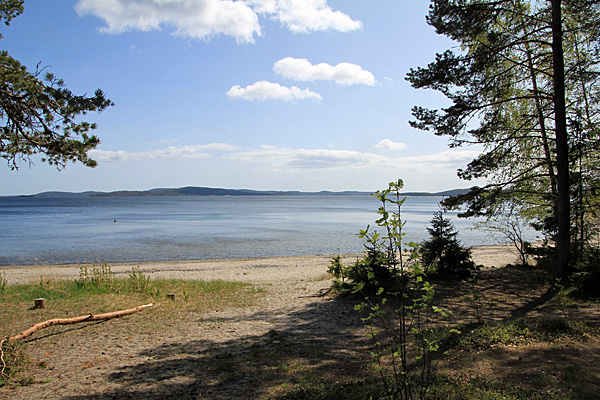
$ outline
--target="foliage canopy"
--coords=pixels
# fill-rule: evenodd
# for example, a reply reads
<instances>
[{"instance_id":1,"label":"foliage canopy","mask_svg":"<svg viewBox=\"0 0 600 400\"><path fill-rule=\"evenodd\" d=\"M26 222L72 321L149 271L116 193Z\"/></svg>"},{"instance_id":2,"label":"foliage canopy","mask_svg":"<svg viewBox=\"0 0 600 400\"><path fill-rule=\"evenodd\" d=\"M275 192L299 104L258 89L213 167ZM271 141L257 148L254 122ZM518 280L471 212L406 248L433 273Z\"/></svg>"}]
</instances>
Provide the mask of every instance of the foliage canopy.
<instances>
[{"instance_id":1,"label":"foliage canopy","mask_svg":"<svg viewBox=\"0 0 600 400\"><path fill-rule=\"evenodd\" d=\"M465 216L492 216L511 202L523 205L524 216L531 222L538 222L558 244L557 276L563 276L569 260L571 217L595 212L598 183L600 132L597 127L600 120L600 90L598 83L600 76L600 0L432 0L427 20L438 32L456 41L460 46L437 55L435 61L424 67L413 69L406 75L413 87L434 89L445 95L452 104L438 111L414 106L412 126L450 138L451 147L475 144L483 146L483 152L457 174L466 181L481 177L487 180L486 186L473 188L469 194L446 199L445 206L467 205ZM581 205L577 213L572 207L573 203Z\"/></svg>"},{"instance_id":2,"label":"foliage canopy","mask_svg":"<svg viewBox=\"0 0 600 400\"><path fill-rule=\"evenodd\" d=\"M92 96L75 94L65 87L64 81L47 72L43 74L45 68L40 68L39 63L33 74L6 51L0 51L0 156L5 159L11 169L18 169L20 160L31 164L33 154L44 154L42 160L60 169L65 167L68 161L78 161L89 167L94 167L97 163L88 156L87 151L94 148L101 142L96 136L91 134L92 130L96 129L96 125L85 121L81 121L80 117L91 111L101 112L113 104L99 88ZM0 0L0 18L6 25L23 11L23 0Z\"/></svg>"}]
</instances>

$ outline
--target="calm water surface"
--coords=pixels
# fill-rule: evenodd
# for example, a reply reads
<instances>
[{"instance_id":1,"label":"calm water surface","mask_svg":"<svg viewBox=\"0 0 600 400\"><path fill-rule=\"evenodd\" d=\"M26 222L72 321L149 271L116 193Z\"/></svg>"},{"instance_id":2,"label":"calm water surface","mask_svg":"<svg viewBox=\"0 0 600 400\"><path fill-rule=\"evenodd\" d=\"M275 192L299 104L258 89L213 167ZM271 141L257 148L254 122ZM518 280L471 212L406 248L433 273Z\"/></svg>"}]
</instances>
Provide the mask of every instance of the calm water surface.
<instances>
[{"instance_id":1,"label":"calm water surface","mask_svg":"<svg viewBox=\"0 0 600 400\"><path fill-rule=\"evenodd\" d=\"M56 198L0 197L0 265L48 263L151 261L307 255L319 254L358 253L363 250L363 242L355 234L377 219L378 200L369 195L359 196L244 196L222 197L108 197ZM406 222L405 231L409 240L420 241L427 238L426 229L441 197L409 197L403 207L403 218ZM465 245L489 244L491 240L478 231L470 230L473 221L458 220L453 212L447 214L460 232L460 238Z\"/></svg>"}]
</instances>

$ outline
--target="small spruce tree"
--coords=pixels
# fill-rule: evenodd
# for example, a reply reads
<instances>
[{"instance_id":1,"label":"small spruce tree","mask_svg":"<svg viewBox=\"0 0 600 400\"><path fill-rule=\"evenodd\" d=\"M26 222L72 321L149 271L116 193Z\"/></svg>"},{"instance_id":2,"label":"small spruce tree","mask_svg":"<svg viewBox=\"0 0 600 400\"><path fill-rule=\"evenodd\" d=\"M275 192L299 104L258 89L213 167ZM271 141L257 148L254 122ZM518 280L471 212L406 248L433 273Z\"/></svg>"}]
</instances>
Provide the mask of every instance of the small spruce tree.
<instances>
[{"instance_id":1,"label":"small spruce tree","mask_svg":"<svg viewBox=\"0 0 600 400\"><path fill-rule=\"evenodd\" d=\"M458 239L458 233L449 219L444 217L443 211L436 211L430 221L431 227L427 229L431 239L424 241L420 249L421 251L421 260L428 273L442 277L455 278L469 278L477 268L471 257L471 253L470 249L464 248Z\"/></svg>"}]
</instances>

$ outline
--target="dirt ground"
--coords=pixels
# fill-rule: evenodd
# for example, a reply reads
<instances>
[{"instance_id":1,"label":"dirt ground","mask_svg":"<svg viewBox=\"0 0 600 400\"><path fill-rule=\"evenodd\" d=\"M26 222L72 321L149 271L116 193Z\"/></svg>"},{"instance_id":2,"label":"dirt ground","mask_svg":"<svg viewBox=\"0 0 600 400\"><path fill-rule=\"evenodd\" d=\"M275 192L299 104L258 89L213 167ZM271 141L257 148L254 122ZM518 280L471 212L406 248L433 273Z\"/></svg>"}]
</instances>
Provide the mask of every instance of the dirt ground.
<instances>
[{"instance_id":1,"label":"dirt ground","mask_svg":"<svg viewBox=\"0 0 600 400\"><path fill-rule=\"evenodd\" d=\"M173 320L159 326L146 320L153 314L144 312L122 318L93 324L49 327L27 340L27 352L32 359L28 374L38 382L29 386L0 390L0 397L11 399L161 399L173 397L179 399L251 399L268 396L273 386L292 380L296 369L322 369L332 373L349 370L352 376L364 368L365 356L348 344L365 341L362 324L353 308L354 304L334 300L327 294L332 281L323 279L331 256L308 256L269 259L221 260L140 265L144 272L153 278L212 279L234 280L252 283L262 290L260 304L252 307L220 309L207 314L191 313L173 316ZM76 278L80 266L38 266L4 268L8 282L36 282L42 273L45 279ZM131 270L131 265L118 265L110 267L117 275Z\"/></svg>"},{"instance_id":2,"label":"dirt ground","mask_svg":"<svg viewBox=\"0 0 600 400\"><path fill-rule=\"evenodd\" d=\"M0 397L8 399L57 399L72 400L95 399L240 399L277 398L278 391L307 380L329 382L333 379L348 380L359 379L369 373L369 345L360 317L354 309L354 302L329 296L330 280L322 278L330 256L272 259L179 263L157 266L141 265L152 276L184 276L189 279L208 279L216 277L251 282L264 290L264 296L257 306L216 310L207 314L191 313L176 315L158 328L147 320L154 314L142 312L119 319L85 325L52 327L39 332L27 341L27 352L32 359L28 373L37 383L22 387L0 389ZM596 336L583 341L568 343L535 344L510 348L505 347L470 354L467 360L456 355L442 360L439 369L449 374L482 375L521 382L536 374L547 375L550 390L554 381L584 376L592 381L600 382L600 343ZM485 318L493 319L565 313L565 308L550 300L547 284L534 273L515 269L495 268L512 261L514 257L504 248L487 248L474 252L475 261L488 267L481 275L476 288L482 295L479 309L486 309ZM452 312L451 322L476 321L478 311L468 293L474 288L465 283L445 283L437 289L437 304ZM598 326L600 313L596 306L570 305L567 312ZM16 267L5 270L9 282L31 280L40 270L38 265L31 273L31 267ZM70 277L77 267L53 269L55 277Z\"/></svg>"}]
</instances>

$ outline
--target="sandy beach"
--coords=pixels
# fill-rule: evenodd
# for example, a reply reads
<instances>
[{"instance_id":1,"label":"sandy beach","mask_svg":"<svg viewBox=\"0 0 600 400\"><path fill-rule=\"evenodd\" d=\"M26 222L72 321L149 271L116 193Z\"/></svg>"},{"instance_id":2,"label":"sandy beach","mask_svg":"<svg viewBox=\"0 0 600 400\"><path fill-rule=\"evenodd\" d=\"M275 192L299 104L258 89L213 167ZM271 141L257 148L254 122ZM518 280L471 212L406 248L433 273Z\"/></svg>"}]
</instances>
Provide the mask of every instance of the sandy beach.
<instances>
[{"instance_id":1,"label":"sandy beach","mask_svg":"<svg viewBox=\"0 0 600 400\"><path fill-rule=\"evenodd\" d=\"M254 364L253 353L292 364L304 359L308 368L316 368L324 362L343 376L360 376L369 360L365 330L352 302L328 296L331 281L325 274L331 255L293 257L114 264L110 268L118 276L126 277L133 267L139 266L150 278L215 279L249 282L261 290L261 302L249 307L222 308L208 313L187 313L178 315L175 322L156 332L140 329L149 313L140 313L129 317L81 327L53 327L28 339L28 354L34 364L45 368L31 367L27 372L38 384L6 389L0 387L0 397L11 399L35 398L56 400L161 399L167 398L190 399L228 399L271 398L270 393L278 382L266 380ZM30 265L3 267L1 271L10 284L52 279L76 279L82 265ZM506 246L473 247L473 259L486 267L501 267L517 259ZM225 379L218 367L224 360L237 364L235 379ZM535 289L527 289L528 296L520 296L515 301L522 303L539 294ZM513 293L515 289L494 285L501 293ZM344 255L343 263L352 263L357 255ZM502 274L502 268L487 269Z\"/></svg>"},{"instance_id":2,"label":"sandy beach","mask_svg":"<svg viewBox=\"0 0 600 400\"><path fill-rule=\"evenodd\" d=\"M183 312L157 325L147 319L157 314L151 310L123 318L78 326L53 326L25 340L30 364L26 374L35 382L25 386L0 388L0 398L12 399L85 400L142 399L213 399L218 400L277 399L280 392L310 375L325 381L347 382L367 376L366 366L371 362L370 345L360 315L354 309L355 301L330 295L331 280L325 274L331 255L293 257L115 264L110 269L124 277L137 265L151 278L216 279L250 282L260 291L260 301L248 306L219 308L208 312ZM533 270L496 268L515 262L516 257L508 246L484 246L472 248L475 262L486 266L477 283L488 318L501 319L520 309L529 315L557 315L557 311L539 302L548 290ZM3 267L1 271L10 284L48 279L73 279L78 277L81 265L30 265ZM447 282L436 290L438 300L451 317L451 323L474 321L475 315L469 295L471 286ZM511 348L502 353L477 353L480 359L473 369L490 376L509 376L514 370L513 360L524 358L535 348ZM598 351L597 340L592 343L572 344L569 348L572 357L588 357L582 363L597 365L597 357L589 350ZM561 352L549 347L546 353L539 355L544 362L533 361L521 370L550 375L547 359ZM596 321L600 318L600 311L594 307L580 310L586 318ZM452 361L462 366L465 360L458 358L444 361L452 371ZM343 263L351 263L357 255L344 255ZM39 313L38 320L44 320L44 311L22 311ZM155 307L169 307L163 298Z\"/></svg>"},{"instance_id":3,"label":"sandy beach","mask_svg":"<svg viewBox=\"0 0 600 400\"><path fill-rule=\"evenodd\" d=\"M110 264L111 269L117 276L129 273L133 267L140 267L145 274L153 279L160 278L168 278L198 280L212 280L216 279L254 283L270 283L286 281L298 281L315 279L323 275L333 255L303 256L209 260L175 261L135 263L122 263ZM31 265L10 266L0 267L0 271L10 284L34 282L42 279L74 279L79 276L80 268L85 266L89 268L93 264L71 264L57 265L35 264ZM472 247L473 257L476 264L488 267L500 267L516 261L516 257L510 245L492 245ZM346 254L342 256L345 263L350 263L361 255Z\"/></svg>"}]
</instances>

